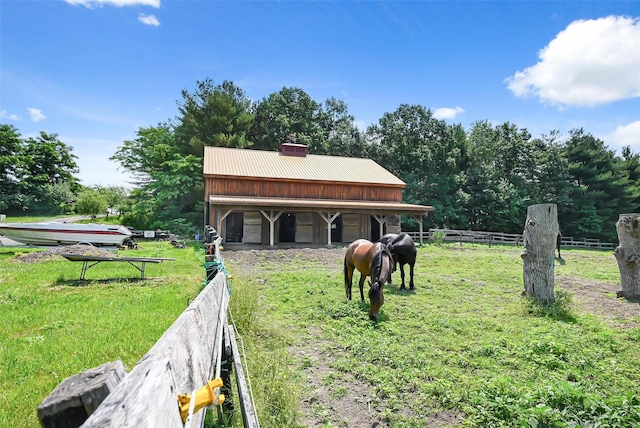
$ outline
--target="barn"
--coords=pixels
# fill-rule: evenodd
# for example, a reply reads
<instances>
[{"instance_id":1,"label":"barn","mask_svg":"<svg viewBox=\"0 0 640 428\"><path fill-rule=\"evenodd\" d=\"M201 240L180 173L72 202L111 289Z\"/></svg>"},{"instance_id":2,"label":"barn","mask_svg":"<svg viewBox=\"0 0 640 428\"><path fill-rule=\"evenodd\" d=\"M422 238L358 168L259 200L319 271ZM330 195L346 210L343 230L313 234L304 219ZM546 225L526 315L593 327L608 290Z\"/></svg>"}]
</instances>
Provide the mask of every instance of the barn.
<instances>
[{"instance_id":1,"label":"barn","mask_svg":"<svg viewBox=\"0 0 640 428\"><path fill-rule=\"evenodd\" d=\"M362 237L374 241L386 233L400 232L400 215L413 216L419 224L421 242L423 219L433 207L402 203L402 190L407 184L370 159L309 154L307 146L293 143L283 143L278 151L251 150L220 147L205 147L203 169L205 204L205 224L214 227L223 238L225 243L254 244L274 246L287 243L318 245L340 245Z\"/></svg>"}]
</instances>

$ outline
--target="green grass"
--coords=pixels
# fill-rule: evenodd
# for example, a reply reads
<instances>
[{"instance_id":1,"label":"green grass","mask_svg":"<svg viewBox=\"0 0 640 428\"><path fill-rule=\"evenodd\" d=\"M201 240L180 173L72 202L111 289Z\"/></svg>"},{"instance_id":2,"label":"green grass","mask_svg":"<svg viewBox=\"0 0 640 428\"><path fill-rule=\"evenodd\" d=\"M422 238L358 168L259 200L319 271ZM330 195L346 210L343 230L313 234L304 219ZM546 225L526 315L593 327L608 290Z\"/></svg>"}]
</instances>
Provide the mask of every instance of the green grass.
<instances>
[{"instance_id":1,"label":"green grass","mask_svg":"<svg viewBox=\"0 0 640 428\"><path fill-rule=\"evenodd\" d=\"M270 352L277 354L289 368L287 394L299 398L312 393L307 383L298 374L312 363L309 357L287 351L295 344L296 348L315 348L330 373L321 381L326 384L337 378L353 377L372 386L380 415L392 426L427 426L426 418L438 411L450 412L464 419L463 426L478 427L627 427L640 425L640 372L637 365L640 354L640 319L631 319L632 328L618 329L608 321L578 309L571 292L556 286L557 302L543 306L520 295L523 288L521 249L517 247L470 245L461 248L456 245L426 246L419 249L416 273L416 292L399 291L397 284L385 287L385 302L377 324L367 320L367 304L345 300L342 274L336 267L311 262L301 263L295 257L283 264L264 263L255 278L237 278L234 283L248 283L263 305L260 317L247 332L245 340L250 342L249 358L251 370L259 370L260 363L252 359ZM565 250L566 265L556 265L556 275L617 283L619 279L617 264L610 251ZM297 423L289 418L261 426L295 427ZM281 409L273 404L260 411L266 419ZM331 391L335 397L345 396L344 384ZM317 408L317 412L331 420L330 409ZM242 266L227 266L231 272L242 272ZM260 402L265 395L256 393Z\"/></svg>"},{"instance_id":2,"label":"green grass","mask_svg":"<svg viewBox=\"0 0 640 428\"><path fill-rule=\"evenodd\" d=\"M128 372L185 309L202 287L205 277L204 269L193 248L176 249L166 242L140 243L140 251L125 251L126 255L172 257L176 260L146 266L145 280L139 280L140 272L127 263L103 263L90 268L87 273L87 281L78 281L82 264L70 262L59 256L33 263L18 262L15 258L21 254L40 250L0 248L0 310L2 325L0 332L0 427L39 427L36 410L39 403L65 378L103 363L121 359Z\"/></svg>"},{"instance_id":3,"label":"green grass","mask_svg":"<svg viewBox=\"0 0 640 428\"><path fill-rule=\"evenodd\" d=\"M70 217L70 215L64 215L50 216L52 215L44 216L16 216L8 215L6 218L6 222L9 223L32 222L38 222L49 221L53 219L58 219L63 218Z\"/></svg>"},{"instance_id":4,"label":"green grass","mask_svg":"<svg viewBox=\"0 0 640 428\"><path fill-rule=\"evenodd\" d=\"M226 266L233 275L230 308L246 353L261 427L298 427L301 401L313 394L302 370L320 363L325 367L320 382L335 400L351 398L353 393L344 379L355 379L373 389L371 406L392 427L422 427L436 411L457 415L467 427L627 427L640 425L640 371L637 367L640 350L640 319L627 320L626 330L585 310L570 291L556 287L558 298L553 305L540 305L520 296L523 286L520 247L446 244L440 247L431 244L419 249L415 291L398 291L398 283L385 287L385 301L377 324L367 320L368 303L345 300L340 259L330 265L283 255L277 263L264 259L251 277L243 276L243 266ZM57 258L30 264L15 261L18 254L38 250L0 248L0 311L3 327L0 331L0 426L37 427L36 407L64 378L109 361L121 359L128 371L153 345L203 287L204 269L193 249L175 249L165 242L149 242L127 255L173 257L178 260L146 267L147 280L139 281L139 272L130 265L117 263L98 265L87 271L88 282L79 282L80 264ZM611 251L565 250L566 265L556 265L556 275L617 284L620 275ZM341 426L339 415L319 402L312 407L323 426ZM209 421L208 426L242 426L237 415L221 424ZM626 305L614 296L604 296Z\"/></svg>"}]
</instances>

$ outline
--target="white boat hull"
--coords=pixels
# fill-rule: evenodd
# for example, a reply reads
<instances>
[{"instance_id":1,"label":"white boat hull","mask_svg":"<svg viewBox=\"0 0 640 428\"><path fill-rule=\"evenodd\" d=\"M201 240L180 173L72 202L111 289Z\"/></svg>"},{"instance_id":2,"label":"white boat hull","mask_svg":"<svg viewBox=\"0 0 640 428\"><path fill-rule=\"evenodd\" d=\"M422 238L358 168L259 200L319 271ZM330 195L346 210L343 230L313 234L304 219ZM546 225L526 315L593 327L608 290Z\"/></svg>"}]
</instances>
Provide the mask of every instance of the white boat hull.
<instances>
[{"instance_id":1,"label":"white boat hull","mask_svg":"<svg viewBox=\"0 0 640 428\"><path fill-rule=\"evenodd\" d=\"M121 246L124 240L132 235L130 230L123 226L117 225L93 224L58 223L53 222L49 223L0 223L0 234L10 239L24 244L49 246L62 245L71 245L79 243L90 243L94 245L114 246Z\"/></svg>"}]
</instances>

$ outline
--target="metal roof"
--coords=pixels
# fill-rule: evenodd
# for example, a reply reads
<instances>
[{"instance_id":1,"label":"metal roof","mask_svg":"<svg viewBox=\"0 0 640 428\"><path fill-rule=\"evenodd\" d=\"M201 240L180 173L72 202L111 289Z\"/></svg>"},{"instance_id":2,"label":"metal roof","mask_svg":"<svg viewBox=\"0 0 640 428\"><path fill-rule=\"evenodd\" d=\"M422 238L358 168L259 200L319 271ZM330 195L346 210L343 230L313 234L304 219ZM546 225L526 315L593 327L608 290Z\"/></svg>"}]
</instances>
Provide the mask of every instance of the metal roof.
<instances>
[{"instance_id":1,"label":"metal roof","mask_svg":"<svg viewBox=\"0 0 640 428\"><path fill-rule=\"evenodd\" d=\"M341 182L375 184L405 187L407 184L371 159L307 154L305 157L283 155L278 151L253 150L206 146L204 153L204 160L203 175L232 176L254 178Z\"/></svg>"},{"instance_id":2,"label":"metal roof","mask_svg":"<svg viewBox=\"0 0 640 428\"><path fill-rule=\"evenodd\" d=\"M304 209L313 211L324 210L344 211L349 212L389 213L419 215L424 215L433 210L434 207L393 202L359 201L344 200L322 199L282 198L277 198L210 195L209 200L210 204L218 206L253 208L275 209L285 211L289 209Z\"/></svg>"}]
</instances>

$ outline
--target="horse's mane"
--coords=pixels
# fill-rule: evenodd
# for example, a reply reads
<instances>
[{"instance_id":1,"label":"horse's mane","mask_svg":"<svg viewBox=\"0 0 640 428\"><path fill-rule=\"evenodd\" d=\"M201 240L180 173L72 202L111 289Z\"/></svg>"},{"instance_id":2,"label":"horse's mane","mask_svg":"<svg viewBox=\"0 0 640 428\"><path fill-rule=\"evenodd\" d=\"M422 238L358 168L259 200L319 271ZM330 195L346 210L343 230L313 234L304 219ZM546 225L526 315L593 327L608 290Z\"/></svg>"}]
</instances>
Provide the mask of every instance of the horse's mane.
<instances>
[{"instance_id":1,"label":"horse's mane","mask_svg":"<svg viewBox=\"0 0 640 428\"><path fill-rule=\"evenodd\" d=\"M380 276L381 271L382 267L382 259L385 255L389 258L390 264L393 259L389 249L387 245L379 243L374 244L381 247L380 251L376 251L376 252L371 262L372 270L372 276L371 274L372 283L376 282Z\"/></svg>"}]
</instances>

